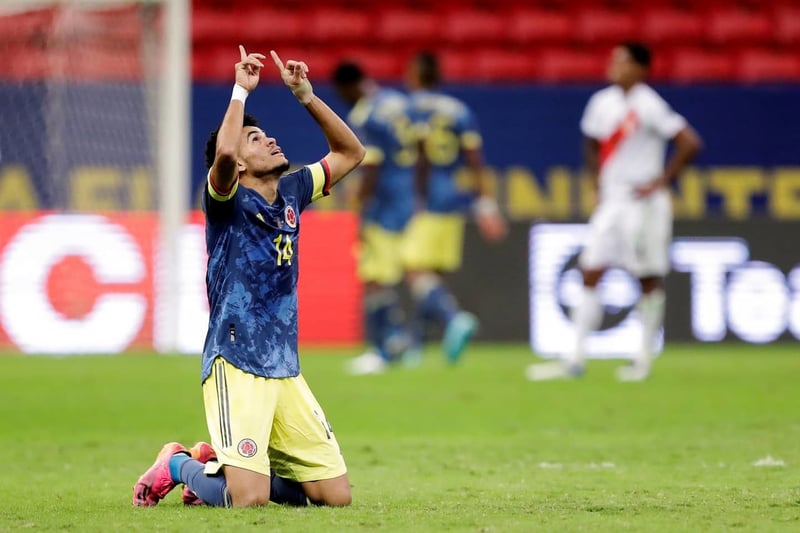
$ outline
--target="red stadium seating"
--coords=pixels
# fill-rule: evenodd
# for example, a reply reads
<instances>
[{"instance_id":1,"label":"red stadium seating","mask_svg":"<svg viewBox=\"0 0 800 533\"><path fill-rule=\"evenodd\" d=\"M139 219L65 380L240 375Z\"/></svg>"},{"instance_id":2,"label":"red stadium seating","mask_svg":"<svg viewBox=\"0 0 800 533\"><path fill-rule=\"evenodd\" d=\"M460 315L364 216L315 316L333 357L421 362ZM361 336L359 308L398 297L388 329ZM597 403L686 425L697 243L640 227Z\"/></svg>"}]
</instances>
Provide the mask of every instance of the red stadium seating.
<instances>
[{"instance_id":1,"label":"red stadium seating","mask_svg":"<svg viewBox=\"0 0 800 533\"><path fill-rule=\"evenodd\" d=\"M205 46L196 46L192 56L192 76L194 80L206 82L215 81L233 81L235 63L239 60L239 51L234 43L219 43ZM337 57L327 53L316 47L300 47L288 45L274 47L284 61L291 59L303 60L308 64L311 76L318 78L322 76L327 77ZM272 68L271 59L267 58L267 68ZM269 52L265 49L260 49L265 53ZM276 76L273 80L278 81Z\"/></svg>"},{"instance_id":2,"label":"red stadium seating","mask_svg":"<svg viewBox=\"0 0 800 533\"><path fill-rule=\"evenodd\" d=\"M556 42L565 43L573 39L574 34L573 23L570 14L565 11L528 8L509 11L508 34L509 39L519 44Z\"/></svg>"},{"instance_id":3,"label":"red stadium seating","mask_svg":"<svg viewBox=\"0 0 800 533\"><path fill-rule=\"evenodd\" d=\"M800 79L800 53L784 52L778 52L773 50L757 49L743 51L738 57L736 63L737 78L744 82L787 81Z\"/></svg>"},{"instance_id":4,"label":"red stadium seating","mask_svg":"<svg viewBox=\"0 0 800 533\"><path fill-rule=\"evenodd\" d=\"M435 12L412 9L402 9L392 8L380 10L376 16L375 36L378 41L389 44L400 42L406 43L410 42L422 46L426 46L439 38L440 25L439 16Z\"/></svg>"},{"instance_id":5,"label":"red stadium seating","mask_svg":"<svg viewBox=\"0 0 800 533\"><path fill-rule=\"evenodd\" d=\"M796 45L800 44L800 5L786 5L777 7L773 14L773 20L775 27L775 39L780 43L785 44Z\"/></svg>"},{"instance_id":6,"label":"red stadium seating","mask_svg":"<svg viewBox=\"0 0 800 533\"><path fill-rule=\"evenodd\" d=\"M301 44L307 33L303 14L296 11L268 9L252 9L236 15L236 19L240 21L238 35L243 44L252 43L256 45L263 44L263 53L268 53L267 48L279 48L286 43Z\"/></svg>"},{"instance_id":7,"label":"red stadium seating","mask_svg":"<svg viewBox=\"0 0 800 533\"><path fill-rule=\"evenodd\" d=\"M577 50L562 48L552 48L533 53L536 63L536 76L539 80L549 82L576 81L594 81L603 79L608 59L608 51L599 52L595 51Z\"/></svg>"},{"instance_id":8,"label":"red stadium seating","mask_svg":"<svg viewBox=\"0 0 800 533\"><path fill-rule=\"evenodd\" d=\"M467 81L473 79L474 75L474 50L466 49L455 50L453 49L446 49L438 51L438 56L443 76L445 81L452 82Z\"/></svg>"},{"instance_id":9,"label":"red stadium seating","mask_svg":"<svg viewBox=\"0 0 800 533\"><path fill-rule=\"evenodd\" d=\"M477 11L460 9L449 11L443 14L440 30L441 36L444 40L455 44L462 43L472 43L495 42L500 41L504 36L507 29L504 23L503 17L495 12L487 11Z\"/></svg>"},{"instance_id":10,"label":"red stadium seating","mask_svg":"<svg viewBox=\"0 0 800 533\"><path fill-rule=\"evenodd\" d=\"M719 44L738 43L753 43L764 42L770 39L772 31L771 22L767 14L760 11L749 9L735 8L717 8L711 10L707 25L707 33L710 40Z\"/></svg>"},{"instance_id":11,"label":"red stadium seating","mask_svg":"<svg viewBox=\"0 0 800 533\"><path fill-rule=\"evenodd\" d=\"M309 71L309 75L313 83L325 83L329 81L333 71L343 57L341 53L337 50L330 50L322 47L312 46L305 47L299 46L284 46L276 49L283 61L292 60L290 59L303 61L308 65ZM277 77L272 78L266 78L277 82ZM274 76L271 72L267 76ZM269 65L268 68L274 68Z\"/></svg>"},{"instance_id":12,"label":"red stadium seating","mask_svg":"<svg viewBox=\"0 0 800 533\"><path fill-rule=\"evenodd\" d=\"M497 48L477 50L473 59L474 69L473 78L477 81L516 81L531 80L535 78L537 63L536 58L529 52L514 52Z\"/></svg>"},{"instance_id":13,"label":"red stadium seating","mask_svg":"<svg viewBox=\"0 0 800 533\"><path fill-rule=\"evenodd\" d=\"M38 73L40 79L43 74L42 70L59 80L129 81L141 80L142 76L141 64L137 49L133 47L123 51L118 47L110 47L97 42L84 42L64 47L56 47L49 49L43 68Z\"/></svg>"},{"instance_id":14,"label":"red stadium seating","mask_svg":"<svg viewBox=\"0 0 800 533\"><path fill-rule=\"evenodd\" d=\"M4 41L25 41L46 35L54 22L57 11L55 8L48 8L22 12L18 14L7 14L0 18L0 35Z\"/></svg>"},{"instance_id":15,"label":"red stadium seating","mask_svg":"<svg viewBox=\"0 0 800 533\"><path fill-rule=\"evenodd\" d=\"M789 47L800 47L800 0L658 0L646 3L634 0L444 0L434 4L420 0L398 0L388 3L360 0L286 0L280 4L235 0L193 0L193 43L196 51L192 69L198 79L229 79L231 66L231 51L239 41L262 51L272 48L306 59L326 75L345 54L358 58L376 79L400 79L407 56L421 48L439 52L445 77L451 81L516 81L575 82L603 80L610 47L626 39L642 39L654 48L653 79L684 82L723 81L758 82L800 80L796 67L797 53ZM37 10L37 16L0 18L0 41L36 43L37 27L50 25L54 10ZM22 76L25 69L7 58L0 58L0 71L12 69Z\"/></svg>"},{"instance_id":16,"label":"red stadium seating","mask_svg":"<svg viewBox=\"0 0 800 533\"><path fill-rule=\"evenodd\" d=\"M0 56L0 77L11 80L17 81L40 80L43 75L43 65L49 65L48 53L45 49L25 44L10 45Z\"/></svg>"},{"instance_id":17,"label":"red stadium seating","mask_svg":"<svg viewBox=\"0 0 800 533\"><path fill-rule=\"evenodd\" d=\"M195 47L192 57L192 76L194 80L203 82L218 81L227 81L232 82L234 74L234 65L238 59L238 50L229 46L211 46Z\"/></svg>"},{"instance_id":18,"label":"red stadium seating","mask_svg":"<svg viewBox=\"0 0 800 533\"><path fill-rule=\"evenodd\" d=\"M734 71L733 59L727 54L700 49L680 49L673 54L671 79L681 82L697 82L718 81L732 78Z\"/></svg>"},{"instance_id":19,"label":"red stadium seating","mask_svg":"<svg viewBox=\"0 0 800 533\"><path fill-rule=\"evenodd\" d=\"M72 40L79 36L83 38L99 38L108 37L116 43L126 41L130 44L137 43L140 39L142 24L138 6L130 6L113 7L91 10L73 10L68 12L70 26L77 35L67 37Z\"/></svg>"},{"instance_id":20,"label":"red stadium seating","mask_svg":"<svg viewBox=\"0 0 800 533\"><path fill-rule=\"evenodd\" d=\"M241 19L229 11L203 8L194 10L192 18L192 39L194 43L202 45L212 44L218 42L228 42L237 44L242 41L237 41L240 37L242 28Z\"/></svg>"},{"instance_id":21,"label":"red stadium seating","mask_svg":"<svg viewBox=\"0 0 800 533\"><path fill-rule=\"evenodd\" d=\"M363 42L372 37L373 23L369 14L366 10L331 7L321 7L312 10L304 15L304 23L306 30L304 38L309 40L327 44L336 43Z\"/></svg>"},{"instance_id":22,"label":"red stadium seating","mask_svg":"<svg viewBox=\"0 0 800 533\"><path fill-rule=\"evenodd\" d=\"M586 7L576 12L575 25L575 37L580 41L591 43L600 42L609 42L614 43L638 37L640 31L635 15L628 11L591 7Z\"/></svg>"},{"instance_id":23,"label":"red stadium seating","mask_svg":"<svg viewBox=\"0 0 800 533\"><path fill-rule=\"evenodd\" d=\"M641 38L653 47L663 43L698 42L703 38L704 22L701 15L695 12L687 11L664 6L658 6L644 11L641 22Z\"/></svg>"},{"instance_id":24,"label":"red stadium seating","mask_svg":"<svg viewBox=\"0 0 800 533\"><path fill-rule=\"evenodd\" d=\"M399 79L403 73L406 59L404 55L400 55L391 50L385 49L363 48L356 48L352 49L340 50L337 55L342 59L351 60L359 63L369 77L380 80ZM332 70L332 68L329 73L328 78Z\"/></svg>"}]
</instances>

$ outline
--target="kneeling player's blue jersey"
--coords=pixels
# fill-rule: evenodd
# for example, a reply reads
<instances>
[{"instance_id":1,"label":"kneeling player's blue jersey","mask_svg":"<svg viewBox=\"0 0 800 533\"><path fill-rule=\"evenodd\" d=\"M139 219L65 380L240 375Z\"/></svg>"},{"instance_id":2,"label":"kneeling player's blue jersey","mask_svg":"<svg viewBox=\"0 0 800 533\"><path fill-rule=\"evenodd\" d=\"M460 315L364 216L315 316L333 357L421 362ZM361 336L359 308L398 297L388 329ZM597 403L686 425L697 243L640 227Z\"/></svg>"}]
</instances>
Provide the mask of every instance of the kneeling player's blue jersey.
<instances>
[{"instance_id":1,"label":"kneeling player's blue jersey","mask_svg":"<svg viewBox=\"0 0 800 533\"><path fill-rule=\"evenodd\" d=\"M430 173L428 177L426 205L427 209L433 212L442 213L456 212L465 209L471 200L470 196L459 190L455 177L455 171L464 164L463 149L481 148L482 141L475 118L469 108L461 101L451 96L428 90L419 90L410 94L410 104L411 114L418 132L423 137L423 145L430 167Z\"/></svg>"},{"instance_id":2,"label":"kneeling player's blue jersey","mask_svg":"<svg viewBox=\"0 0 800 533\"><path fill-rule=\"evenodd\" d=\"M215 191L210 180L204 192L203 205L206 216L206 245L209 259L206 279L210 313L209 327L203 351L202 380L209 376L214 359L221 356L239 369L258 376L277 378L297 376L300 372L297 348L297 290L300 230L300 214L309 203L328 194L330 175L326 161L321 161L284 176L279 180L277 197L271 205L260 194L237 183L229 194L223 195Z\"/></svg>"},{"instance_id":3,"label":"kneeling player's blue jersey","mask_svg":"<svg viewBox=\"0 0 800 533\"><path fill-rule=\"evenodd\" d=\"M367 152L362 165L379 165L377 182L372 195L362 207L362 219L367 222L372 222L390 231L401 231L413 214L414 200L414 166L416 162L416 143L411 120L408 114L408 101L405 95L395 90L381 89L374 94L359 101L348 116L348 120L364 145Z\"/></svg>"}]
</instances>

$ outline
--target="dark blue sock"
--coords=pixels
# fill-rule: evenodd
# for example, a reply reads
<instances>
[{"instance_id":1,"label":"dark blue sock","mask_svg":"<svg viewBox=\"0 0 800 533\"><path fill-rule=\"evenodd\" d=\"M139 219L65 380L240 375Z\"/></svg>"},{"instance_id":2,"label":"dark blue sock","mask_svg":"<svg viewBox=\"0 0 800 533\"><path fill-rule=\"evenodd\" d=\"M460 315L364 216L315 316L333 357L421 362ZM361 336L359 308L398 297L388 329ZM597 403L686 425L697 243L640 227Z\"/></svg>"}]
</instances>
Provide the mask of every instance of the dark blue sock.
<instances>
[{"instance_id":1,"label":"dark blue sock","mask_svg":"<svg viewBox=\"0 0 800 533\"><path fill-rule=\"evenodd\" d=\"M367 340L371 346L379 350L382 343L383 331L384 333L386 322L386 315L385 308L382 307L378 308L373 308L366 311L366 325L365 330Z\"/></svg>"},{"instance_id":2,"label":"dark blue sock","mask_svg":"<svg viewBox=\"0 0 800 533\"><path fill-rule=\"evenodd\" d=\"M424 318L435 320L444 326L456 315L459 310L456 300L448 290L442 285L438 283L418 304L418 313Z\"/></svg>"},{"instance_id":3,"label":"dark blue sock","mask_svg":"<svg viewBox=\"0 0 800 533\"><path fill-rule=\"evenodd\" d=\"M228 492L226 480L222 471L214 475L207 475L204 471L205 465L194 459L188 458L182 461L178 478L172 478L176 481L179 481L186 484L204 503L210 506L231 507L231 498ZM170 467L172 467L172 461L170 461Z\"/></svg>"},{"instance_id":4,"label":"dark blue sock","mask_svg":"<svg viewBox=\"0 0 800 533\"><path fill-rule=\"evenodd\" d=\"M308 501L306 495L300 483L273 474L271 478L270 501L277 504L284 504L292 506L308 506Z\"/></svg>"},{"instance_id":5,"label":"dark blue sock","mask_svg":"<svg viewBox=\"0 0 800 533\"><path fill-rule=\"evenodd\" d=\"M397 300L396 295L390 290L382 290L370 292L365 297L366 337L371 346L378 350L379 354L385 359L390 360L390 354L384 350L384 343L387 331L390 326L392 310Z\"/></svg>"},{"instance_id":6,"label":"dark blue sock","mask_svg":"<svg viewBox=\"0 0 800 533\"><path fill-rule=\"evenodd\" d=\"M411 334L408 330L405 314L399 300L395 292L395 297L392 301L387 311L387 320L381 338L380 350L384 355L384 357L390 360L398 360L407 349L412 345Z\"/></svg>"}]
</instances>

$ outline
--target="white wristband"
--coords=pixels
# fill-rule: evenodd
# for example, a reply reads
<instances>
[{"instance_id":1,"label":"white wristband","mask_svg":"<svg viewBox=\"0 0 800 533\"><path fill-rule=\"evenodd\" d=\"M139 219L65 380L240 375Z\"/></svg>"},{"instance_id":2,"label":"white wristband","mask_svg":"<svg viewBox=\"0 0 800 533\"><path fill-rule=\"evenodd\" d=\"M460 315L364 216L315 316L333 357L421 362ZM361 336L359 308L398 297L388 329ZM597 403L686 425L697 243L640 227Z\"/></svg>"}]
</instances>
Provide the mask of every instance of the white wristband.
<instances>
[{"instance_id":1,"label":"white wristband","mask_svg":"<svg viewBox=\"0 0 800 533\"><path fill-rule=\"evenodd\" d=\"M487 196L480 196L473 204L473 212L478 216L487 216L499 214L499 208L496 200Z\"/></svg>"},{"instance_id":2,"label":"white wristband","mask_svg":"<svg viewBox=\"0 0 800 533\"><path fill-rule=\"evenodd\" d=\"M231 97L231 101L236 100L240 101L244 105L249 93L245 88L238 84L235 84L233 88Z\"/></svg>"}]
</instances>

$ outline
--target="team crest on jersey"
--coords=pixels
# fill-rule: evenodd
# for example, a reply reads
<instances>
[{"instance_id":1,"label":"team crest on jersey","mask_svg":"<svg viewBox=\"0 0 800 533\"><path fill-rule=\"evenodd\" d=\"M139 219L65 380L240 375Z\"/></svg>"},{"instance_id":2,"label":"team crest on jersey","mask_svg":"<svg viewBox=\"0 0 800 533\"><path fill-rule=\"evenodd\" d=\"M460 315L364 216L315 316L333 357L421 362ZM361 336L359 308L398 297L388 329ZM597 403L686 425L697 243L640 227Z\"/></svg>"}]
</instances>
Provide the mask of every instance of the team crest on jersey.
<instances>
[{"instance_id":1,"label":"team crest on jersey","mask_svg":"<svg viewBox=\"0 0 800 533\"><path fill-rule=\"evenodd\" d=\"M288 205L285 210L285 220L288 226L293 229L297 227L297 217L296 213L294 209L291 205Z\"/></svg>"},{"instance_id":2,"label":"team crest on jersey","mask_svg":"<svg viewBox=\"0 0 800 533\"><path fill-rule=\"evenodd\" d=\"M252 439L246 438L238 443L237 449L239 454L246 458L250 458L256 455L258 449L256 443Z\"/></svg>"}]
</instances>

